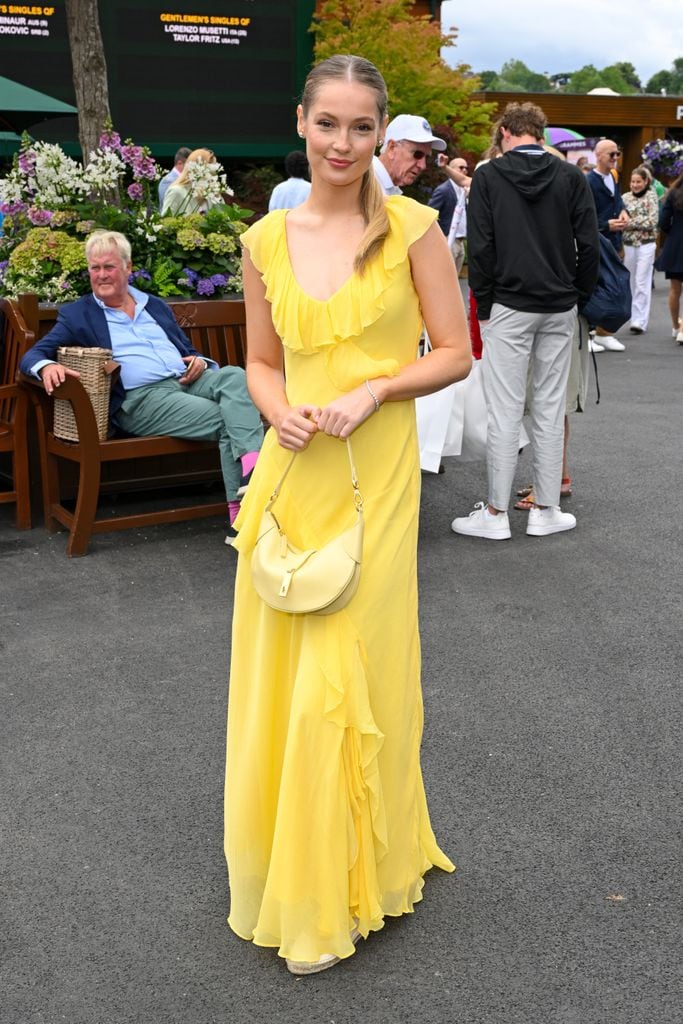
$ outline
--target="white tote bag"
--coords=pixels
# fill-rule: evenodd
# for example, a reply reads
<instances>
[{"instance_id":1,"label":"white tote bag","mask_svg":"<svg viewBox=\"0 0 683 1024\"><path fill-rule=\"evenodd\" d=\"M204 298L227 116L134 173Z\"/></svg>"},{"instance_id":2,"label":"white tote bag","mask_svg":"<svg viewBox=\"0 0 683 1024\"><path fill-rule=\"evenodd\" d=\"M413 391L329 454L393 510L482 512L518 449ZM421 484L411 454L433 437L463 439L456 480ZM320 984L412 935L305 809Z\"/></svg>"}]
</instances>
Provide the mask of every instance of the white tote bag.
<instances>
[{"instance_id":1,"label":"white tote bag","mask_svg":"<svg viewBox=\"0 0 683 1024\"><path fill-rule=\"evenodd\" d=\"M486 461L487 411L483 385L481 360L474 360L467 378L431 395L416 400L420 446L421 469L437 473L442 456L451 457L463 462ZM519 449L529 444L529 437L522 423L520 428Z\"/></svg>"},{"instance_id":2,"label":"white tote bag","mask_svg":"<svg viewBox=\"0 0 683 1024\"><path fill-rule=\"evenodd\" d=\"M435 393L417 398L415 402L421 470L437 474L449 430L452 436L457 430L457 425L452 422L455 390L459 384L453 384ZM460 421L460 431L462 434L462 421Z\"/></svg>"}]
</instances>

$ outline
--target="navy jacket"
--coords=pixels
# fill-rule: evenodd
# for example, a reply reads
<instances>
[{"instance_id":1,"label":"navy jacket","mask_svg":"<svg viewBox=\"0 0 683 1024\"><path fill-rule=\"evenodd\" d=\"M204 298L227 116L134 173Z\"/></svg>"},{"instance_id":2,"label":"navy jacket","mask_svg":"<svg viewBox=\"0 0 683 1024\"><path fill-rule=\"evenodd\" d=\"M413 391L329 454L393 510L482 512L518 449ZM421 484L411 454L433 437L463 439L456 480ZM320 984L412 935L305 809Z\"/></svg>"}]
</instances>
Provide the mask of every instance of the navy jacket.
<instances>
[{"instance_id":1,"label":"navy jacket","mask_svg":"<svg viewBox=\"0 0 683 1024\"><path fill-rule=\"evenodd\" d=\"M448 237L457 204L457 197L454 189L449 179L435 188L429 200L428 205L438 211L438 224L445 236Z\"/></svg>"},{"instance_id":2,"label":"navy jacket","mask_svg":"<svg viewBox=\"0 0 683 1024\"><path fill-rule=\"evenodd\" d=\"M671 190L667 195L660 215L659 228L665 238L660 254L655 265L657 269L671 273L683 274L683 210L676 209L674 205L674 194Z\"/></svg>"},{"instance_id":3,"label":"navy jacket","mask_svg":"<svg viewBox=\"0 0 683 1024\"><path fill-rule=\"evenodd\" d=\"M606 237L619 253L622 248L622 232L610 232L607 221L611 219L616 219L624 208L623 200L616 182L614 196L605 184L601 175L592 169L586 177L594 198L598 222L599 232Z\"/></svg>"},{"instance_id":4,"label":"navy jacket","mask_svg":"<svg viewBox=\"0 0 683 1024\"><path fill-rule=\"evenodd\" d=\"M64 346L112 348L108 325L103 311L91 294L61 307L55 326L43 338L27 351L20 363L20 370L29 375L32 366L42 359L56 361L58 348ZM182 357L199 354L179 327L169 307L162 299L149 295L146 309L163 329L167 337L178 349ZM118 375L113 382L110 403L110 421L115 425L115 417L125 397L125 391Z\"/></svg>"}]
</instances>

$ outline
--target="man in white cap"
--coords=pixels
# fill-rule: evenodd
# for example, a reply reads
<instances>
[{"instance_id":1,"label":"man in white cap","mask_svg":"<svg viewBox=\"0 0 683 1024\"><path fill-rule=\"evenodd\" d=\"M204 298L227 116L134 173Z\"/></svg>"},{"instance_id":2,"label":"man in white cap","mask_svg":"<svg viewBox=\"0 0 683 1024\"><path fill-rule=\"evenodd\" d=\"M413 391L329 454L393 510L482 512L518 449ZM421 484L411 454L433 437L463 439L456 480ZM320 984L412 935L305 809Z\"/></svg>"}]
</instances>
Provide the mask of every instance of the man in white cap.
<instances>
[{"instance_id":1,"label":"man in white cap","mask_svg":"<svg viewBox=\"0 0 683 1024\"><path fill-rule=\"evenodd\" d=\"M402 191L401 186L411 185L426 168L427 162L433 151L443 152L446 148L446 141L433 135L429 122L424 118L414 115L400 114L388 124L380 156L373 159L373 168L376 178L387 195L400 195Z\"/></svg>"}]
</instances>

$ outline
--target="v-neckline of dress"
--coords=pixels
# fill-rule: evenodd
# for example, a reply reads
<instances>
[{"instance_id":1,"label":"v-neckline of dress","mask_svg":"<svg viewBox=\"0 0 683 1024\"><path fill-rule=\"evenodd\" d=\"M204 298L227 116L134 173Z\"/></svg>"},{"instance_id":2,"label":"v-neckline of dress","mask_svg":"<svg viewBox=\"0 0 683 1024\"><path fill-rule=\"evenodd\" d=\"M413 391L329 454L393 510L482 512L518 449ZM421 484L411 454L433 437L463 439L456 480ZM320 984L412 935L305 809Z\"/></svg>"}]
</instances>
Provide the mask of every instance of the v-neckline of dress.
<instances>
[{"instance_id":1,"label":"v-neckline of dress","mask_svg":"<svg viewBox=\"0 0 683 1024\"><path fill-rule=\"evenodd\" d=\"M322 305L327 305L343 292L343 291L357 275L355 268L351 273L337 289L327 299L319 299L306 292L297 279L291 258L288 242L286 221L288 212L286 209L283 213L282 226L285 251L289 270L291 277L299 292L309 301Z\"/></svg>"}]
</instances>

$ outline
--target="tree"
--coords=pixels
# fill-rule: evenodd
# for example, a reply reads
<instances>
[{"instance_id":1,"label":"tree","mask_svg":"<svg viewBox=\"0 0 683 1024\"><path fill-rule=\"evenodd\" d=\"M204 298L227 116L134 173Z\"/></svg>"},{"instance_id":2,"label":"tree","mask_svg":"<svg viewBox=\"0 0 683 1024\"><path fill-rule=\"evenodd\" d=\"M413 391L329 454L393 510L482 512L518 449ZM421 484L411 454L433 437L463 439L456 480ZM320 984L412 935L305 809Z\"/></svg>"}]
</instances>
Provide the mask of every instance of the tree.
<instances>
[{"instance_id":1,"label":"tree","mask_svg":"<svg viewBox=\"0 0 683 1024\"><path fill-rule=\"evenodd\" d=\"M646 93L659 93L664 89L668 95L683 95L683 57L674 59L671 70L663 70L658 72L650 78L645 87Z\"/></svg>"},{"instance_id":2,"label":"tree","mask_svg":"<svg viewBox=\"0 0 683 1024\"><path fill-rule=\"evenodd\" d=\"M636 91L625 79L622 73L616 65L609 66L599 70L592 65L587 65L572 74L570 78L565 91L569 93L585 94L596 88L610 88L614 91L621 94L630 94Z\"/></svg>"},{"instance_id":3,"label":"tree","mask_svg":"<svg viewBox=\"0 0 683 1024\"><path fill-rule=\"evenodd\" d=\"M498 72L491 70L487 70L476 73L480 81L482 90L495 89L495 83L498 77Z\"/></svg>"},{"instance_id":4,"label":"tree","mask_svg":"<svg viewBox=\"0 0 683 1024\"><path fill-rule=\"evenodd\" d=\"M84 164L88 161L89 154L97 148L100 136L106 124L110 119L106 62L100 28L97 0L66 0L65 6L72 64L72 74L78 111L79 137Z\"/></svg>"},{"instance_id":5,"label":"tree","mask_svg":"<svg viewBox=\"0 0 683 1024\"><path fill-rule=\"evenodd\" d=\"M551 84L548 78L543 74L532 71L521 60L509 60L503 64L494 84L488 87L495 91L528 92L550 92Z\"/></svg>"},{"instance_id":6,"label":"tree","mask_svg":"<svg viewBox=\"0 0 683 1024\"><path fill-rule=\"evenodd\" d=\"M642 89L641 81L633 64L629 62L617 62L614 66L620 73L629 86L639 91Z\"/></svg>"},{"instance_id":7,"label":"tree","mask_svg":"<svg viewBox=\"0 0 683 1024\"><path fill-rule=\"evenodd\" d=\"M494 105L472 99L472 94L480 89L480 82L467 65L461 64L452 69L441 57L441 48L454 45L456 30L443 34L438 23L426 16L416 17L411 14L412 0L326 0L314 18L311 30L315 38L315 60L321 60L338 53L354 53L372 61L383 74L389 93L390 117L400 113L414 113L426 117L432 125L443 124L450 126L461 148L478 154L488 145Z\"/></svg>"}]
</instances>

